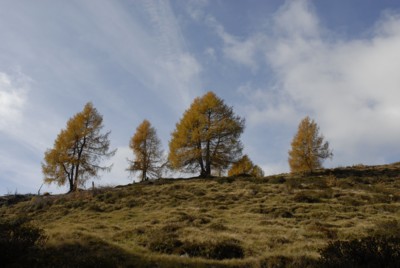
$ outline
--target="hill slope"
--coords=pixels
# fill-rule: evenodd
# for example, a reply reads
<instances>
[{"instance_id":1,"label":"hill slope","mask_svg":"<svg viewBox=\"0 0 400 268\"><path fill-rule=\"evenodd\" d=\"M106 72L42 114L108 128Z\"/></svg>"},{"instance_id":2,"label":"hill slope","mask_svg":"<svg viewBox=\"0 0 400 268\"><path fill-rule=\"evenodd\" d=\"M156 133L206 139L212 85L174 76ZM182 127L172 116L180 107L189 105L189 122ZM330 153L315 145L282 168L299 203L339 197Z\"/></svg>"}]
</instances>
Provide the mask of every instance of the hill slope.
<instances>
[{"instance_id":1,"label":"hill slope","mask_svg":"<svg viewBox=\"0 0 400 268\"><path fill-rule=\"evenodd\" d=\"M171 267L184 266L209 267L236 267L299 266L316 265L320 250L332 241L357 239L373 234L392 234L400 232L400 164L368 167L363 166L323 170L307 176L283 174L260 179L250 178L225 178L178 180L163 179L151 182L83 192L75 195L45 196L31 196L13 201L13 197L3 198L0 214L3 219L13 219L28 215L34 225L43 229L47 238L44 249L37 253L28 253L25 259L32 263L63 266L110 266ZM19 259L20 266L24 262Z\"/></svg>"}]
</instances>

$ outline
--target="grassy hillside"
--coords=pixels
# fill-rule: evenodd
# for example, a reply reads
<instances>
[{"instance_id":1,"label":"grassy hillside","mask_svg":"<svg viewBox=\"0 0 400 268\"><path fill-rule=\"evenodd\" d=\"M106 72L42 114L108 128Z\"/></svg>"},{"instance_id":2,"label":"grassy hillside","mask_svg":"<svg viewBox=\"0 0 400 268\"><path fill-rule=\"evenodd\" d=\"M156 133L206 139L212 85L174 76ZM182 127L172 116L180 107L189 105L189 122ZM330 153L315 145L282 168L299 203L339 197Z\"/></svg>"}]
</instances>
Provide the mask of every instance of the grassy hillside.
<instances>
[{"instance_id":1,"label":"grassy hillside","mask_svg":"<svg viewBox=\"0 0 400 268\"><path fill-rule=\"evenodd\" d=\"M3 221L29 217L32 225L44 230L45 240L38 247L26 252L17 260L17 264L58 266L137 267L241 267L318 266L319 251L331 242L352 240L374 235L388 235L400 233L400 164L370 167L362 166L324 170L306 176L283 174L260 179L248 178L223 178L176 180L163 179L152 182L88 191L73 195L45 196L11 196L0 198L0 214Z\"/></svg>"}]
</instances>

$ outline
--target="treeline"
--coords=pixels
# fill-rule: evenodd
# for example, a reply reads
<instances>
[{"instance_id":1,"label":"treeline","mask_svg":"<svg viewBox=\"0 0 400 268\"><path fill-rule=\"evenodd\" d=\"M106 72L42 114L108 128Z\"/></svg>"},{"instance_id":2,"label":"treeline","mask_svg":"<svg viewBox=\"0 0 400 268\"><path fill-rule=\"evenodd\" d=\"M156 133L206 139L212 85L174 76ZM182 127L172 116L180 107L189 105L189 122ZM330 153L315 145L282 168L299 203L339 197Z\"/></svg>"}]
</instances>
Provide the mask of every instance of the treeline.
<instances>
[{"instance_id":1,"label":"treeline","mask_svg":"<svg viewBox=\"0 0 400 268\"><path fill-rule=\"evenodd\" d=\"M128 145L132 150L134 159L129 161L127 170L133 173L139 172L142 181L152 178L160 178L164 169L193 173L198 173L200 177L220 176L228 170L228 176L247 175L255 177L264 177L264 171L252 162L248 156L242 154L243 146L240 137L245 127L245 120L233 112L233 108L225 104L223 100L211 92L207 92L204 96L195 98L191 105L185 112L172 133L169 143L169 154L165 157L156 130L148 120L144 120L137 128ZM61 186L68 183L70 192L76 191L81 186L90 178L99 176L99 171L109 171L111 167L100 164L105 160L115 155L116 150L111 150L109 137L110 131L103 133L103 117L90 102L85 105L83 110L72 117L67 123L66 128L61 130L56 139L53 148L46 151L42 165L45 183L55 183ZM322 160L333 156L328 144L319 133L319 128L315 121L306 116L301 122L292 142L288 161L292 172L299 172L310 171L322 167Z\"/></svg>"}]
</instances>

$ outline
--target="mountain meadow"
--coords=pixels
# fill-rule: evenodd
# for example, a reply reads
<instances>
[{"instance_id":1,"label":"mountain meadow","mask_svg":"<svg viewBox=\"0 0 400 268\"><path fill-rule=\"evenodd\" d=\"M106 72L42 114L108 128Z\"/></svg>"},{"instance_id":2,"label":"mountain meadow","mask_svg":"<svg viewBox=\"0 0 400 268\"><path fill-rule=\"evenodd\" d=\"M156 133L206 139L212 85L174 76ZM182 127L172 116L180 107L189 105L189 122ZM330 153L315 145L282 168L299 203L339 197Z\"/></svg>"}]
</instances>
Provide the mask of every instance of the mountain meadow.
<instances>
[{"instance_id":1,"label":"mountain meadow","mask_svg":"<svg viewBox=\"0 0 400 268\"><path fill-rule=\"evenodd\" d=\"M258 178L246 176L183 179L160 179L120 186L96 188L60 195L31 195L10 194L0 198L0 250L1 262L8 267L327 267L399 267L400 241L400 163L390 165L376 166L356 166L331 169L322 169L306 174L284 174Z\"/></svg>"}]
</instances>

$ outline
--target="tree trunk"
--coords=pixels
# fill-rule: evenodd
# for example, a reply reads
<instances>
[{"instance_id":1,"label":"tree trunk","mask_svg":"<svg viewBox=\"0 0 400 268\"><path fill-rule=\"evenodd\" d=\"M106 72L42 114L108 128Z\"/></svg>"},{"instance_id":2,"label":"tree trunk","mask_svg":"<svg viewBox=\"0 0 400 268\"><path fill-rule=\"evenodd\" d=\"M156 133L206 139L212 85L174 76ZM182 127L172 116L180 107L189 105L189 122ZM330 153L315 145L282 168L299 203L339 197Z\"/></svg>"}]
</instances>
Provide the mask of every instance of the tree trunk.
<instances>
[{"instance_id":1,"label":"tree trunk","mask_svg":"<svg viewBox=\"0 0 400 268\"><path fill-rule=\"evenodd\" d=\"M198 159L200 167L200 177L206 177L206 171L204 166L203 159L202 155L200 155ZM201 144L200 142L198 145L198 148L200 152L202 151Z\"/></svg>"},{"instance_id":2,"label":"tree trunk","mask_svg":"<svg viewBox=\"0 0 400 268\"><path fill-rule=\"evenodd\" d=\"M209 133L207 133L208 138L207 142L206 151L206 176L208 176L208 178L211 174L211 155L210 140ZM212 131L210 130L211 126L211 118L212 112L210 109L208 112L208 123L207 132Z\"/></svg>"},{"instance_id":3,"label":"tree trunk","mask_svg":"<svg viewBox=\"0 0 400 268\"><path fill-rule=\"evenodd\" d=\"M206 149L206 161L205 174L206 176L210 176L211 174L211 167L210 150L210 142L208 139Z\"/></svg>"},{"instance_id":4,"label":"tree trunk","mask_svg":"<svg viewBox=\"0 0 400 268\"><path fill-rule=\"evenodd\" d=\"M86 136L84 136L83 139L82 144L79 149L78 152L77 158L77 162L75 172L75 177L73 183L73 191L77 191L78 187L79 176L79 168L81 161L82 154L84 149L86 145Z\"/></svg>"},{"instance_id":5,"label":"tree trunk","mask_svg":"<svg viewBox=\"0 0 400 268\"><path fill-rule=\"evenodd\" d=\"M73 178L69 178L69 193L73 192L74 185L73 182Z\"/></svg>"}]
</instances>

